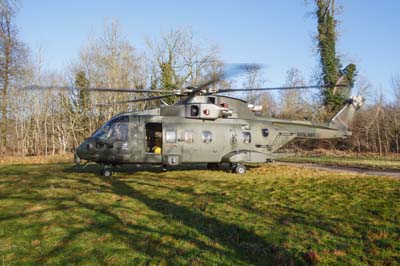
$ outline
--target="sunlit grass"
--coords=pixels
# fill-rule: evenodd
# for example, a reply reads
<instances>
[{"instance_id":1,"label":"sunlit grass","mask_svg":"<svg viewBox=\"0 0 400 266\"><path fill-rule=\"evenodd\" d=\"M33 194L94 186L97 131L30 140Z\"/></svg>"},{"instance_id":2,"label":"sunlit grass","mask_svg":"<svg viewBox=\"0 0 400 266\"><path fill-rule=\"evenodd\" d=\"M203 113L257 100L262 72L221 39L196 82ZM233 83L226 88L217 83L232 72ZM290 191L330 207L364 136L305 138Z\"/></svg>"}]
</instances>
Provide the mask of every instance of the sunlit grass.
<instances>
[{"instance_id":1,"label":"sunlit grass","mask_svg":"<svg viewBox=\"0 0 400 266\"><path fill-rule=\"evenodd\" d=\"M366 168L377 169L391 169L400 170L400 158L396 158L374 157L361 156L353 157L346 157L324 156L294 156L292 157L285 158L281 161L296 162L319 163L323 164L332 165L345 166Z\"/></svg>"},{"instance_id":2,"label":"sunlit grass","mask_svg":"<svg viewBox=\"0 0 400 266\"><path fill-rule=\"evenodd\" d=\"M207 171L202 168L180 169L163 173L159 168L123 169L109 181L98 176L99 168L93 165L83 170L77 170L70 164L47 164L43 165L9 165L0 167L0 265L308 265L396 265L400 263L400 179L361 176L274 165L267 165L250 169L246 175L236 175L222 171Z\"/></svg>"}]
</instances>

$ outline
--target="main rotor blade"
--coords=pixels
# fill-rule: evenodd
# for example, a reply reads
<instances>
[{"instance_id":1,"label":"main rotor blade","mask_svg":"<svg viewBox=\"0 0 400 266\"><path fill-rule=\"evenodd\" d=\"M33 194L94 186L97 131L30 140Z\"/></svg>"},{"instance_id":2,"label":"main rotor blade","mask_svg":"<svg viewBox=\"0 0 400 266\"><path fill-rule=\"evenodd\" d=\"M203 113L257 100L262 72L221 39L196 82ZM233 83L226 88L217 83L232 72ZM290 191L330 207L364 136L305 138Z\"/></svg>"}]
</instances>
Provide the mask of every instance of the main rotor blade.
<instances>
[{"instance_id":1,"label":"main rotor blade","mask_svg":"<svg viewBox=\"0 0 400 266\"><path fill-rule=\"evenodd\" d=\"M22 90L54 90L69 91L73 89L75 89L85 91L109 92L113 92L134 93L161 93L168 92L172 92L168 90L161 90L141 89L134 89L130 88L124 89L102 88L79 88L67 86L46 86L32 85L22 88Z\"/></svg>"},{"instance_id":2,"label":"main rotor blade","mask_svg":"<svg viewBox=\"0 0 400 266\"><path fill-rule=\"evenodd\" d=\"M89 88L85 89L85 88L81 90L83 90L103 92L119 92L128 93L126 92L133 93L166 93L166 92L170 93L172 91L168 90L158 90L140 89L116 89L98 88Z\"/></svg>"},{"instance_id":3,"label":"main rotor blade","mask_svg":"<svg viewBox=\"0 0 400 266\"><path fill-rule=\"evenodd\" d=\"M95 106L110 106L116 104L132 103L137 102L153 100L161 99L173 96L177 96L174 94L168 94L166 95L162 95L158 96L148 97L136 99L129 100L123 101L114 102L109 104L98 104Z\"/></svg>"},{"instance_id":4,"label":"main rotor blade","mask_svg":"<svg viewBox=\"0 0 400 266\"><path fill-rule=\"evenodd\" d=\"M211 85L220 81L222 75L218 74L217 76L213 77L209 80L205 82L194 88L193 92L196 92L202 90L202 89L207 87Z\"/></svg>"},{"instance_id":5,"label":"main rotor blade","mask_svg":"<svg viewBox=\"0 0 400 266\"><path fill-rule=\"evenodd\" d=\"M230 64L230 68L229 69L226 73L227 77L229 77L237 75L242 73L245 72L257 71L264 67L263 66L262 64L254 63L240 63L238 64Z\"/></svg>"},{"instance_id":6,"label":"main rotor blade","mask_svg":"<svg viewBox=\"0 0 400 266\"><path fill-rule=\"evenodd\" d=\"M313 89L317 89L331 87L331 85L313 85L309 86L305 86L279 87L256 88L252 88L234 89L222 89L217 91L217 93L233 92L248 91L263 91L282 90L298 90ZM336 85L336 87L347 87L344 85Z\"/></svg>"}]
</instances>

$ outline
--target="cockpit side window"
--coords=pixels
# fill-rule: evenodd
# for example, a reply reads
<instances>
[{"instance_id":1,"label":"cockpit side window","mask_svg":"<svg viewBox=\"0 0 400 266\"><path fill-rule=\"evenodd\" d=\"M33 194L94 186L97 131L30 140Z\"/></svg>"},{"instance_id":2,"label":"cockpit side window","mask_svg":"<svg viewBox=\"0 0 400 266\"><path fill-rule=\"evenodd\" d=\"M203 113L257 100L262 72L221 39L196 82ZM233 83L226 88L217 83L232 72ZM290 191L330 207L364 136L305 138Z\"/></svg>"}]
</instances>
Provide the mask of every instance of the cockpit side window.
<instances>
[{"instance_id":1,"label":"cockpit side window","mask_svg":"<svg viewBox=\"0 0 400 266\"><path fill-rule=\"evenodd\" d=\"M127 141L128 139L128 123L122 123L118 122L113 124L111 130L110 139L116 141Z\"/></svg>"},{"instance_id":2,"label":"cockpit side window","mask_svg":"<svg viewBox=\"0 0 400 266\"><path fill-rule=\"evenodd\" d=\"M93 137L96 138L104 140L121 141L127 142L128 138L128 130L129 116L120 116L118 117L113 119L108 122L93 134Z\"/></svg>"}]
</instances>

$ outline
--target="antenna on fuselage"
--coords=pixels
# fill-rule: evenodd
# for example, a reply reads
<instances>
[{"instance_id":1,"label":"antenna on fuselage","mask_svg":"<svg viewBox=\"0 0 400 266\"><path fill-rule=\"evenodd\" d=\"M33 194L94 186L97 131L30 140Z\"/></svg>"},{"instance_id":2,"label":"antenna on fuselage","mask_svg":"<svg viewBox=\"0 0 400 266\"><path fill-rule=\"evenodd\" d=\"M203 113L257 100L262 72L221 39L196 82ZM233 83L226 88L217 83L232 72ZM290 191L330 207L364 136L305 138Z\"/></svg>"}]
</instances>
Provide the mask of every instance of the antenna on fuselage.
<instances>
[{"instance_id":1,"label":"antenna on fuselage","mask_svg":"<svg viewBox=\"0 0 400 266\"><path fill-rule=\"evenodd\" d=\"M162 99L159 101L166 106L169 106L169 104L167 103Z\"/></svg>"}]
</instances>

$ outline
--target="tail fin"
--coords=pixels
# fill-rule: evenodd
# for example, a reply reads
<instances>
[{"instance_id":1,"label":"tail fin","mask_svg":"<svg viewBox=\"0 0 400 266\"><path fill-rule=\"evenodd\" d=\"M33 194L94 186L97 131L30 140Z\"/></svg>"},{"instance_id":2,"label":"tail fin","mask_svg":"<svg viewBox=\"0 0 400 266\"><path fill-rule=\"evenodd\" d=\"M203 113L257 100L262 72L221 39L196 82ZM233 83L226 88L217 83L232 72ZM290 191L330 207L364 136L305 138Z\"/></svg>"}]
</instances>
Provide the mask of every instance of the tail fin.
<instances>
[{"instance_id":1,"label":"tail fin","mask_svg":"<svg viewBox=\"0 0 400 266\"><path fill-rule=\"evenodd\" d=\"M354 117L355 112L362 106L365 101L365 100L362 96L358 95L359 96L353 96L349 99L346 101L346 105L333 117L329 123L329 126L339 130L342 131L349 131L349 128L351 128Z\"/></svg>"}]
</instances>

